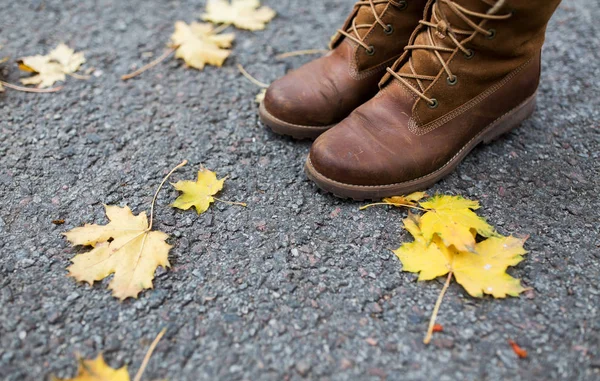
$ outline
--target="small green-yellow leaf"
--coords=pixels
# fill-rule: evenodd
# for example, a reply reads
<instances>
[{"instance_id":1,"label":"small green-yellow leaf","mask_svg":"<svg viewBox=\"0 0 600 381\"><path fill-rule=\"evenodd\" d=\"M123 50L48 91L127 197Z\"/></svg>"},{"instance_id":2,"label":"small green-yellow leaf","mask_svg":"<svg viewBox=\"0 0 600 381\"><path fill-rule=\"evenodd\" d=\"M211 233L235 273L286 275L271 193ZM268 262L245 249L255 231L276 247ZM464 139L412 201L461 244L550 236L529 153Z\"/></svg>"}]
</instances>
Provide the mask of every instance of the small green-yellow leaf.
<instances>
[{"instance_id":1,"label":"small green-yellow leaf","mask_svg":"<svg viewBox=\"0 0 600 381\"><path fill-rule=\"evenodd\" d=\"M184 210L195 207L198 214L200 214L206 211L214 200L212 196L219 192L223 187L224 182L226 178L217 179L215 172L202 168L198 173L197 181L180 181L172 184L177 190L183 193L173 202L172 206Z\"/></svg>"}]
</instances>

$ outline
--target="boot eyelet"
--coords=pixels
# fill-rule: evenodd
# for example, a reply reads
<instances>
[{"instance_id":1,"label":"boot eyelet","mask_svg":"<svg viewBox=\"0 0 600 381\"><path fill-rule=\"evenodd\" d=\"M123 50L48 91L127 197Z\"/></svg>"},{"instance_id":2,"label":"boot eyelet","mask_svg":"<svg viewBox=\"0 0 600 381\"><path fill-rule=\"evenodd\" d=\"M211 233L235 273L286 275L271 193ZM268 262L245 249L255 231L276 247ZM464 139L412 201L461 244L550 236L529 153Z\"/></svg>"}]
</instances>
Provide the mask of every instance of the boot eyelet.
<instances>
[{"instance_id":1,"label":"boot eyelet","mask_svg":"<svg viewBox=\"0 0 600 381\"><path fill-rule=\"evenodd\" d=\"M404 0L402 0L398 2L398 9L401 10L405 10L408 6L407 2Z\"/></svg>"},{"instance_id":2,"label":"boot eyelet","mask_svg":"<svg viewBox=\"0 0 600 381\"><path fill-rule=\"evenodd\" d=\"M476 53L472 50L468 50L468 52L464 54L464 57L469 60L473 58L475 54Z\"/></svg>"},{"instance_id":3,"label":"boot eyelet","mask_svg":"<svg viewBox=\"0 0 600 381\"><path fill-rule=\"evenodd\" d=\"M394 32L394 29L392 25L391 24L387 24L386 28L384 28L384 33L389 36L390 34L391 36Z\"/></svg>"},{"instance_id":4,"label":"boot eyelet","mask_svg":"<svg viewBox=\"0 0 600 381\"><path fill-rule=\"evenodd\" d=\"M488 40L493 40L496 36L496 31L495 29L491 29L488 31L488 35L486 36Z\"/></svg>"},{"instance_id":5,"label":"boot eyelet","mask_svg":"<svg viewBox=\"0 0 600 381\"><path fill-rule=\"evenodd\" d=\"M365 50L366 54L370 56L373 56L375 53L375 49L373 45L370 45L368 49Z\"/></svg>"},{"instance_id":6,"label":"boot eyelet","mask_svg":"<svg viewBox=\"0 0 600 381\"><path fill-rule=\"evenodd\" d=\"M428 103L428 107L431 109L435 109L439 106L439 102L434 97L433 99L432 97L431 102Z\"/></svg>"},{"instance_id":7,"label":"boot eyelet","mask_svg":"<svg viewBox=\"0 0 600 381\"><path fill-rule=\"evenodd\" d=\"M452 77L448 77L447 80L448 85L453 86L457 84L458 83L458 79L456 75Z\"/></svg>"}]
</instances>

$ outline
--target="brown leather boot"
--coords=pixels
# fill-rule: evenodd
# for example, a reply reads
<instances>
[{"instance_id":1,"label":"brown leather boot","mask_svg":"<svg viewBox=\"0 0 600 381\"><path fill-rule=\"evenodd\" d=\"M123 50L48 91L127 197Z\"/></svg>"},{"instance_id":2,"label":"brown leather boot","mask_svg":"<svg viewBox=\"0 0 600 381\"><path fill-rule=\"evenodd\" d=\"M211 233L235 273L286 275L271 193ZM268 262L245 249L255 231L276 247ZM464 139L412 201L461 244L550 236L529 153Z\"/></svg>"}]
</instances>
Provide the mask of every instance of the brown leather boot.
<instances>
[{"instance_id":1,"label":"brown leather boot","mask_svg":"<svg viewBox=\"0 0 600 381\"><path fill-rule=\"evenodd\" d=\"M381 90L375 97L357 109L346 119L317 139L313 145L306 164L307 175L322 188L337 195L362 200L404 194L427 188L451 172L476 145L489 142L516 127L533 112L540 73L541 49L544 41L546 25L561 0L435 0L427 8L425 21L421 22L403 56L390 68L380 84Z\"/></svg>"},{"instance_id":2,"label":"brown leather boot","mask_svg":"<svg viewBox=\"0 0 600 381\"><path fill-rule=\"evenodd\" d=\"M378 83L385 71L404 51L405 46L423 14L427 0L367 0L357 2L343 27L333 38L328 54L293 71L271 84L259 109L260 120L277 133L298 138L315 138L345 118L356 108L376 94L378 90Z\"/></svg>"}]
</instances>

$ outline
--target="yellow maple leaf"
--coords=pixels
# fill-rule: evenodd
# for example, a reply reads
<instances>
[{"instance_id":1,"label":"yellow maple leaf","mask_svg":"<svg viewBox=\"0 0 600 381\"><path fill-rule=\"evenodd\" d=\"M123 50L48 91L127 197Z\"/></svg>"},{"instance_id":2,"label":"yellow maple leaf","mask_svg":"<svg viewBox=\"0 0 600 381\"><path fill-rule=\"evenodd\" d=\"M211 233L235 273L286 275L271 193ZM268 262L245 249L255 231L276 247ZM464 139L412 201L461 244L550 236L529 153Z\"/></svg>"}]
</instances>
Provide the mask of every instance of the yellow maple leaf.
<instances>
[{"instance_id":1,"label":"yellow maple leaf","mask_svg":"<svg viewBox=\"0 0 600 381\"><path fill-rule=\"evenodd\" d=\"M436 235L440 237L446 246L454 245L457 250L476 252L476 244L473 230L484 237L490 237L495 234L494 228L483 219L472 211L480 208L478 201L467 200L460 196L437 195L424 202L420 202L420 206L429 210L421 217L421 229L424 237L430 242Z\"/></svg>"},{"instance_id":2,"label":"yellow maple leaf","mask_svg":"<svg viewBox=\"0 0 600 381\"><path fill-rule=\"evenodd\" d=\"M111 368L104 360L102 354L99 354L94 360L87 360L79 358L78 361L79 362L77 375L73 378L65 379L60 379L53 376L51 377L51 381L129 381L130 379L126 366L116 369Z\"/></svg>"},{"instance_id":3,"label":"yellow maple leaf","mask_svg":"<svg viewBox=\"0 0 600 381\"><path fill-rule=\"evenodd\" d=\"M231 51L226 48L230 48L235 37L233 33L223 34L214 34L213 27L209 24L193 22L189 25L182 21L175 22L175 30L171 38L172 44L177 47L175 54L176 58L182 58L188 66L201 70L208 64L220 67L229 56Z\"/></svg>"},{"instance_id":4,"label":"yellow maple leaf","mask_svg":"<svg viewBox=\"0 0 600 381\"><path fill-rule=\"evenodd\" d=\"M403 220L406 230L409 231L414 238L414 242L405 243L398 249L393 251L403 264L403 270L409 272L419 273L418 281L431 280L448 273L449 269L448 264L451 260L434 244L429 244L423 236L419 227L419 223L420 217L409 213L409 217Z\"/></svg>"},{"instance_id":5,"label":"yellow maple leaf","mask_svg":"<svg viewBox=\"0 0 600 381\"><path fill-rule=\"evenodd\" d=\"M21 70L37 74L28 78L21 79L22 84L33 84L40 88L52 86L56 81L64 81L66 78L66 74L71 74L77 71L81 65L86 61L82 52L77 53L66 45L61 43L47 55L38 55L21 58L18 62Z\"/></svg>"},{"instance_id":6,"label":"yellow maple leaf","mask_svg":"<svg viewBox=\"0 0 600 381\"><path fill-rule=\"evenodd\" d=\"M519 281L506 273L507 268L521 262L526 251L523 247L525 240L512 237L491 237L475 245L476 254L468 251L459 251L454 246L447 247L439 237L435 237L431 243L424 238L422 232L422 218L415 216L409 216L404 222L405 227L413 236L415 241L404 244L394 252L402 263L404 271L419 273L419 280L430 280L452 272L457 282L473 297L481 297L485 294L489 294L496 298L503 298L508 295L516 296L524 290Z\"/></svg>"},{"instance_id":7,"label":"yellow maple leaf","mask_svg":"<svg viewBox=\"0 0 600 381\"><path fill-rule=\"evenodd\" d=\"M266 24L276 16L275 11L268 7L264 6L260 7L260 0L232 0L231 4L228 0L209 0L206 7L206 12L200 16L203 20L215 23L231 24L238 28L254 31L264 29Z\"/></svg>"},{"instance_id":8,"label":"yellow maple leaf","mask_svg":"<svg viewBox=\"0 0 600 381\"><path fill-rule=\"evenodd\" d=\"M69 275L80 281L92 284L113 274L113 278L110 282L108 288L112 290L114 296L122 300L130 297L137 298L140 291L153 287L154 272L158 266L169 267L168 254L171 246L165 242L169 236L161 231L150 231L145 211L134 217L129 207L105 206L106 214L110 222L106 225L87 224L82 227L75 228L63 234L74 245L93 246L91 251L75 256L72 260L73 264L68 267Z\"/></svg>"},{"instance_id":9,"label":"yellow maple leaf","mask_svg":"<svg viewBox=\"0 0 600 381\"><path fill-rule=\"evenodd\" d=\"M214 195L222 190L224 182L227 178L217 179L216 173L202 167L198 172L197 181L180 181L172 184L177 190L183 192L173 203L172 206L183 210L187 210L194 206L198 214L205 212L209 207L211 203L215 201Z\"/></svg>"}]
</instances>

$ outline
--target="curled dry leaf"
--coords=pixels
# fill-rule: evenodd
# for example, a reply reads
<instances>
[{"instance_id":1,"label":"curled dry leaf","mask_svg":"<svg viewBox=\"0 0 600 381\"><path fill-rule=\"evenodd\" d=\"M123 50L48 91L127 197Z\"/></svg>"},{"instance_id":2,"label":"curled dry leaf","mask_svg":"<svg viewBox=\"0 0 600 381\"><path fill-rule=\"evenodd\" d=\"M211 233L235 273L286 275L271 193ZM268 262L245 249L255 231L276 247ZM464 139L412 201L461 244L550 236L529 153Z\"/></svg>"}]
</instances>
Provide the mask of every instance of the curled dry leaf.
<instances>
[{"instance_id":1,"label":"curled dry leaf","mask_svg":"<svg viewBox=\"0 0 600 381\"><path fill-rule=\"evenodd\" d=\"M220 67L229 56L231 52L228 48L230 48L235 37L233 33L223 34L215 34L211 25L209 24L193 22L189 25L182 21L175 22L175 30L171 38L172 44L177 47L175 54L177 58L183 59L188 66L201 70L208 64Z\"/></svg>"},{"instance_id":2,"label":"curled dry leaf","mask_svg":"<svg viewBox=\"0 0 600 381\"><path fill-rule=\"evenodd\" d=\"M406 206L409 205L417 205L417 202L428 196L425 192L415 192L406 196L395 196L383 199L383 202L392 205Z\"/></svg>"},{"instance_id":3,"label":"curled dry leaf","mask_svg":"<svg viewBox=\"0 0 600 381\"><path fill-rule=\"evenodd\" d=\"M203 20L215 23L231 24L238 28L254 31L264 29L266 24L274 18L276 14L271 8L264 6L260 7L260 0L233 0L231 3L227 0L209 0L205 12L200 16Z\"/></svg>"},{"instance_id":4,"label":"curled dry leaf","mask_svg":"<svg viewBox=\"0 0 600 381\"><path fill-rule=\"evenodd\" d=\"M180 181L171 184L178 190L183 193L173 202L172 206L183 210L187 210L194 206L198 214L204 213L215 200L214 195L222 190L224 182L227 178L217 179L216 173L204 168L202 168L198 173L196 181Z\"/></svg>"},{"instance_id":5,"label":"curled dry leaf","mask_svg":"<svg viewBox=\"0 0 600 381\"><path fill-rule=\"evenodd\" d=\"M136 298L141 291L153 287L154 272L158 266L169 267L168 254L171 246L165 242L169 235L162 232L150 230L145 211L134 217L129 207L105 206L107 218L111 221L106 225L86 224L63 234L74 245L91 246L93 250L75 256L72 260L73 264L68 267L69 275L80 281L92 284L109 276L115 274L107 287L112 290L114 296L122 300L131 297Z\"/></svg>"},{"instance_id":6,"label":"curled dry leaf","mask_svg":"<svg viewBox=\"0 0 600 381\"><path fill-rule=\"evenodd\" d=\"M87 360L79 358L78 361L79 362L77 375L73 378L67 379L60 379L53 376L51 377L51 381L102 381L106 380L115 381L129 381L130 379L126 366L116 369L111 368L104 360L102 354L99 354L94 360Z\"/></svg>"},{"instance_id":7,"label":"curled dry leaf","mask_svg":"<svg viewBox=\"0 0 600 381\"><path fill-rule=\"evenodd\" d=\"M38 55L21 58L18 62L20 70L35 73L37 74L32 77L21 79L21 82L26 85L36 85L40 88L52 86L56 82L65 80L67 74L75 73L85 61L84 54L81 52L77 53L66 45L61 43L47 55Z\"/></svg>"},{"instance_id":8,"label":"curled dry leaf","mask_svg":"<svg viewBox=\"0 0 600 381\"><path fill-rule=\"evenodd\" d=\"M507 267L516 265L521 262L526 251L523 247L525 240L512 237L492 237L475 244L475 253L467 251L459 251L454 246L447 247L437 235L430 244L424 236L422 228L423 219L411 214L404 222L405 227L415 239L413 242L404 244L394 252L402 263L404 271L419 273L419 281L430 280L452 272L457 282L473 297L481 297L485 294L489 294L496 298L504 298L508 296L518 296L524 289L519 281L506 273Z\"/></svg>"}]
</instances>

